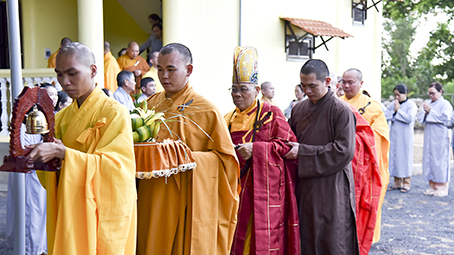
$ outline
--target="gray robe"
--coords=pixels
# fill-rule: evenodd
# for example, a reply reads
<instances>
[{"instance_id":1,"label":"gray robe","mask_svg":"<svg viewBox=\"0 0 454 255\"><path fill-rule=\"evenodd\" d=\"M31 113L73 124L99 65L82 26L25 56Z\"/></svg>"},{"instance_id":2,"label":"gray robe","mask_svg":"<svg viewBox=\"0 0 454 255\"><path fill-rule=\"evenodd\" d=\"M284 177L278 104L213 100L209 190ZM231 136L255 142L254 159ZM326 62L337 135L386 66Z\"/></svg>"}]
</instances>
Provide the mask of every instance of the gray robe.
<instances>
[{"instance_id":1,"label":"gray robe","mask_svg":"<svg viewBox=\"0 0 454 255\"><path fill-rule=\"evenodd\" d=\"M430 102L431 111L426 116L424 110L418 113L417 118L418 122L425 124L424 137L423 159L422 163L423 171L423 175L426 181L432 181L438 183L444 183L449 182L450 176L449 162L450 158L449 151L449 138L448 129L446 125L450 119L452 111L451 103L442 97L434 102Z\"/></svg>"},{"instance_id":2,"label":"gray robe","mask_svg":"<svg viewBox=\"0 0 454 255\"><path fill-rule=\"evenodd\" d=\"M298 158L299 165L296 192L300 222L301 246L302 254L318 255L343 254L350 255L359 254L355 217L355 204L354 181L351 165L355 150L355 141L356 119L351 109L342 101L334 96L333 92L329 92L314 105L311 100L306 100L296 105L293 109L289 123L300 144Z\"/></svg>"},{"instance_id":3,"label":"gray robe","mask_svg":"<svg viewBox=\"0 0 454 255\"><path fill-rule=\"evenodd\" d=\"M402 178L411 177L413 168L413 148L414 126L417 110L416 104L412 100L407 100L401 104L401 108L396 112L394 112L394 102L390 103L385 111L385 115L388 122L390 122L390 140L389 163L389 172L391 176Z\"/></svg>"}]
</instances>

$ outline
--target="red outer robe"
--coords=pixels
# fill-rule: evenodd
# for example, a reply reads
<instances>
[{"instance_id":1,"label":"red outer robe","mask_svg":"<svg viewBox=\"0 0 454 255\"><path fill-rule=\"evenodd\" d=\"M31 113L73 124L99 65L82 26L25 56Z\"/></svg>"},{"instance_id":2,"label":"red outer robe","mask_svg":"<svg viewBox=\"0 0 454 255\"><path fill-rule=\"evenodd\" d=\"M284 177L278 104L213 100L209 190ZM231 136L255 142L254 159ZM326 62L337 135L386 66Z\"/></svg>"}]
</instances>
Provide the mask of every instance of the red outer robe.
<instances>
[{"instance_id":1,"label":"red outer robe","mask_svg":"<svg viewBox=\"0 0 454 255\"><path fill-rule=\"evenodd\" d=\"M354 157L352 161L352 166L355 183L356 205L356 214L357 232L361 255L365 255L369 253L372 243L376 221L380 193L382 185L380 177L380 173L378 160L375 148L374 132L368 123L358 112L353 106L349 105L355 114L357 119L356 126L356 144Z\"/></svg>"},{"instance_id":2,"label":"red outer robe","mask_svg":"<svg viewBox=\"0 0 454 255\"><path fill-rule=\"evenodd\" d=\"M291 130L281 110L277 107L262 101L259 116L259 120L263 119L267 112L272 111L271 115L257 132L253 146L253 155L250 169L241 180L240 204L238 214L238 221L233 242L231 254L239 255L243 254L244 244L249 219L253 214L253 219L250 250L251 254L300 254L299 222L297 205L294 193L295 191L296 160L290 161L282 158L291 148L284 143L290 141L296 141L296 137ZM234 144L244 143L252 141L252 130L230 132ZM231 113L226 115L227 125L230 121L235 121ZM241 169L245 166L245 161L238 155ZM257 106L252 111L257 111Z\"/></svg>"}]
</instances>

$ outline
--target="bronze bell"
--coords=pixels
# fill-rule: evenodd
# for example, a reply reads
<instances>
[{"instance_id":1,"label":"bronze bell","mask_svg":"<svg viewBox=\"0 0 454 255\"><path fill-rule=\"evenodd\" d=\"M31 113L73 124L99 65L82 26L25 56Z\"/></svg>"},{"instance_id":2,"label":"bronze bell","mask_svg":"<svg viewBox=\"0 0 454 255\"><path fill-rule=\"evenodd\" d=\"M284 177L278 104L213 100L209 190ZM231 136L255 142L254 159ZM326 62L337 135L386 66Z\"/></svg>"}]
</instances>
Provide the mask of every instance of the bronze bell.
<instances>
[{"instance_id":1,"label":"bronze bell","mask_svg":"<svg viewBox=\"0 0 454 255\"><path fill-rule=\"evenodd\" d=\"M29 134L45 134L49 132L46 116L42 112L38 110L37 106L35 105L32 112L28 115L26 123L26 133Z\"/></svg>"}]
</instances>

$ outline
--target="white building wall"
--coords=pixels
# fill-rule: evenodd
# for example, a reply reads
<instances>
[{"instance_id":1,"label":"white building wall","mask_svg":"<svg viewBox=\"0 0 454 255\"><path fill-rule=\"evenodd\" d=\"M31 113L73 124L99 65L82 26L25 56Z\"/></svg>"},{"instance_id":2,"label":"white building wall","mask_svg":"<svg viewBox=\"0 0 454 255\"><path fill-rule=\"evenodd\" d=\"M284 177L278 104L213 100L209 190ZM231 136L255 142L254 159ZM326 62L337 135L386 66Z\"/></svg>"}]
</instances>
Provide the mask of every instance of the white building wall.
<instances>
[{"instance_id":1,"label":"white building wall","mask_svg":"<svg viewBox=\"0 0 454 255\"><path fill-rule=\"evenodd\" d=\"M327 22L347 33L352 34L355 38L334 38L327 43L329 51L323 46L317 49L312 57L324 60L333 71L339 76L347 69L352 67L359 68L364 74L364 87L375 99L380 100L381 28L382 30L381 3L379 6L380 14L373 8L368 10L365 26L358 26L352 25L351 9L351 0L283 0L279 1L265 0L242 0L242 46L251 45L257 48L259 56L259 82L270 81L276 85L275 103L283 110L294 97L294 86L299 83L299 71L304 62L291 62L286 60L284 32L285 22L279 17L293 17L318 20ZM233 50L239 40L239 1L211 0L165 0L163 4L164 43L179 42L186 45L191 49L194 59L194 71L190 79L192 85L198 92L214 102L220 108L222 113L226 113L234 108L228 89L231 85L233 65ZM318 37L316 41L317 46L321 41Z\"/></svg>"}]
</instances>

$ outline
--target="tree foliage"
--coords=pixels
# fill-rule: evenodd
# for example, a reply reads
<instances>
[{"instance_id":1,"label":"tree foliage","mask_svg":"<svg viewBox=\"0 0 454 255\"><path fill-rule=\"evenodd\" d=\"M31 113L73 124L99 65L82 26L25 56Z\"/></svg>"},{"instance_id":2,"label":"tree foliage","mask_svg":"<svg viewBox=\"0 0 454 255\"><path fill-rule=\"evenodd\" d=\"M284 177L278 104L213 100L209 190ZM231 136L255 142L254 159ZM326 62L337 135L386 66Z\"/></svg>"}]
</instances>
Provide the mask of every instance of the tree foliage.
<instances>
[{"instance_id":1,"label":"tree foliage","mask_svg":"<svg viewBox=\"0 0 454 255\"><path fill-rule=\"evenodd\" d=\"M384 3L383 15L385 18L384 28L385 32L389 33L390 40L383 39L382 84L382 96L386 96L393 92L385 91L391 89L392 84L405 83L409 88L409 90L416 94L424 94L427 90L427 85L436 80L441 82L450 90L454 90L454 52L454 34L450 29L450 24L454 16L454 1L416 0L406 0L404 1L388 1ZM439 23L437 27L431 33L426 46L415 56L410 56L409 48L414 39L415 31L415 22L427 22L427 14L437 15L441 13L447 14L448 19L446 23Z\"/></svg>"},{"instance_id":2,"label":"tree foliage","mask_svg":"<svg viewBox=\"0 0 454 255\"><path fill-rule=\"evenodd\" d=\"M400 83L406 84L409 88L409 92L418 89L411 87L415 83L412 79L413 73L410 56L410 47L416 32L415 19L411 17L406 17L394 21L392 20L386 20L384 24L384 29L389 36L389 38L385 37L382 42L382 47L383 51L382 58L382 97L388 97L388 95L392 95L394 86Z\"/></svg>"},{"instance_id":3,"label":"tree foliage","mask_svg":"<svg viewBox=\"0 0 454 255\"><path fill-rule=\"evenodd\" d=\"M454 1L448 0L449 1L429 0L406 0L402 1L387 1L383 6L383 16L390 19L395 20L407 17L416 15L420 17L422 15L431 13L435 14L441 10L447 14L452 17L454 14Z\"/></svg>"}]
</instances>

